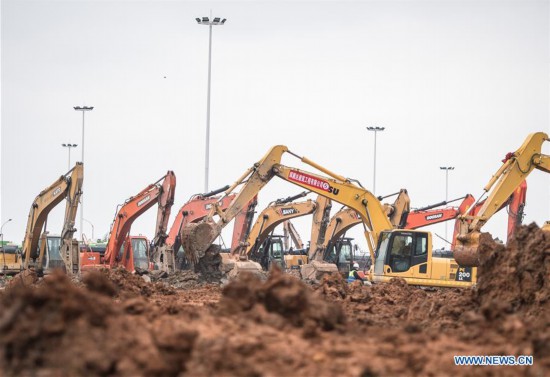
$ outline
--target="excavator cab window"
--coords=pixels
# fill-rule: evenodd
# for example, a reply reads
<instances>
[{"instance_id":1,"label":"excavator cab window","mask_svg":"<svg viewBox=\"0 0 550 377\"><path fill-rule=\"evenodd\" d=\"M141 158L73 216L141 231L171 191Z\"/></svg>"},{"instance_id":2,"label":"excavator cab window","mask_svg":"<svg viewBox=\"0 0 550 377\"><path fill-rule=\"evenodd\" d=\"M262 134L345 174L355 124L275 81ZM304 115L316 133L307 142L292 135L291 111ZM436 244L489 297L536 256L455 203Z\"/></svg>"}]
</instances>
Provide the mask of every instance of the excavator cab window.
<instances>
[{"instance_id":1,"label":"excavator cab window","mask_svg":"<svg viewBox=\"0 0 550 377\"><path fill-rule=\"evenodd\" d=\"M419 234L416 238L415 248L414 251L414 255L415 257L420 256L427 255L427 236L423 234Z\"/></svg>"},{"instance_id":2,"label":"excavator cab window","mask_svg":"<svg viewBox=\"0 0 550 377\"><path fill-rule=\"evenodd\" d=\"M404 233L400 234L394 234L393 241L391 245L389 259L389 264L394 272L405 272L410 268L411 264L411 256L412 252L413 238L412 234L408 233Z\"/></svg>"},{"instance_id":3,"label":"excavator cab window","mask_svg":"<svg viewBox=\"0 0 550 377\"><path fill-rule=\"evenodd\" d=\"M61 245L61 236L47 236L47 246L48 268L64 268L65 265L61 257L60 251Z\"/></svg>"},{"instance_id":4,"label":"excavator cab window","mask_svg":"<svg viewBox=\"0 0 550 377\"><path fill-rule=\"evenodd\" d=\"M282 244L279 242L273 242L271 245L271 258L274 259L281 259L283 256Z\"/></svg>"},{"instance_id":5,"label":"excavator cab window","mask_svg":"<svg viewBox=\"0 0 550 377\"><path fill-rule=\"evenodd\" d=\"M143 238L132 238L132 245L134 261L134 266L144 269L148 269L149 264L148 251L148 244L147 239Z\"/></svg>"}]
</instances>

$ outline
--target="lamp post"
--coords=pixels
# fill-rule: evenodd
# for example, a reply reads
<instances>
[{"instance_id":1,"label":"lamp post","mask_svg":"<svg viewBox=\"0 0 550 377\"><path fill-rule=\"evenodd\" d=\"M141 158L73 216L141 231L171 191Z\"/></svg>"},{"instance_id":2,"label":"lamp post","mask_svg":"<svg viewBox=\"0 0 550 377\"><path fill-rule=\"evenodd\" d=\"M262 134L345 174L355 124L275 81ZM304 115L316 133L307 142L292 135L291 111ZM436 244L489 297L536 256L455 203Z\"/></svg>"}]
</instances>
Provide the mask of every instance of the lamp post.
<instances>
[{"instance_id":1,"label":"lamp post","mask_svg":"<svg viewBox=\"0 0 550 377\"><path fill-rule=\"evenodd\" d=\"M4 239L3 236L4 236L3 232L3 228L7 223L12 221L12 219L11 218L4 222L0 228L0 237L2 249L3 259L3 269L7 268L6 267L5 256Z\"/></svg>"},{"instance_id":2,"label":"lamp post","mask_svg":"<svg viewBox=\"0 0 550 377\"><path fill-rule=\"evenodd\" d=\"M205 25L209 26L209 47L208 70L207 102L206 134L205 162L205 192L208 192L209 164L209 150L210 128L210 103L211 81L211 66L212 44L212 27L214 26L223 25L226 21L226 19L221 19L218 17L214 18L211 20L207 17L200 18L196 18L197 23L201 25Z\"/></svg>"},{"instance_id":3,"label":"lamp post","mask_svg":"<svg viewBox=\"0 0 550 377\"><path fill-rule=\"evenodd\" d=\"M71 157L70 159L71 152L71 148L73 148L77 147L77 144L65 143L64 143L60 145L62 145L62 147L66 147L68 150L68 170L70 170L71 164Z\"/></svg>"},{"instance_id":4,"label":"lamp post","mask_svg":"<svg viewBox=\"0 0 550 377\"><path fill-rule=\"evenodd\" d=\"M94 109L94 107L86 106L77 106L73 107L75 111L81 111L82 113L82 144L81 151L82 155L81 160L82 164L84 164L84 146L85 124L85 113ZM83 214L84 210L83 197L83 192L80 197L81 204L80 209L80 228L81 240L83 241L82 233L83 223Z\"/></svg>"},{"instance_id":5,"label":"lamp post","mask_svg":"<svg viewBox=\"0 0 550 377\"><path fill-rule=\"evenodd\" d=\"M94 226L89 220L85 219L82 219L86 222L91 225L92 231L91 238L93 242L94 239Z\"/></svg>"},{"instance_id":6,"label":"lamp post","mask_svg":"<svg viewBox=\"0 0 550 377\"><path fill-rule=\"evenodd\" d=\"M448 199L448 175L450 170L454 170L456 168L451 166L447 166L445 167L440 167L441 170L445 170L446 177L445 200L446 202ZM445 224L445 239L448 243L448 225L446 221Z\"/></svg>"},{"instance_id":7,"label":"lamp post","mask_svg":"<svg viewBox=\"0 0 550 377\"><path fill-rule=\"evenodd\" d=\"M376 188L376 155L377 137L377 133L385 130L385 127L366 127L368 131L373 131L374 133L374 159L373 180L373 194L375 194Z\"/></svg>"}]
</instances>

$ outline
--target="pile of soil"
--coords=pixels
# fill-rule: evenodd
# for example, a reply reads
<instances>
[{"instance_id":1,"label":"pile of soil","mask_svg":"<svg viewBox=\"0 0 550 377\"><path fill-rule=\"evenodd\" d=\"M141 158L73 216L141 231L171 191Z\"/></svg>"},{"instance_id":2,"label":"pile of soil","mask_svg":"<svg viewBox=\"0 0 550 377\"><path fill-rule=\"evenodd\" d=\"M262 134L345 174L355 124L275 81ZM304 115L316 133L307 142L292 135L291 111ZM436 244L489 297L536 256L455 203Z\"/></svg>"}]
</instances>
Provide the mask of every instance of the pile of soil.
<instances>
[{"instance_id":1,"label":"pile of soil","mask_svg":"<svg viewBox=\"0 0 550 377\"><path fill-rule=\"evenodd\" d=\"M107 284L112 286L112 288L100 287L99 290L105 289L109 291L114 289L114 295L125 298L129 297L142 296L148 297L154 294L171 295L175 294L174 288L161 282L156 282L152 283L147 281L141 276L131 273L123 268L116 268L112 269L103 269L96 271L91 271L83 275L83 280L93 291L96 284ZM99 274L105 275L105 279L102 279Z\"/></svg>"},{"instance_id":2,"label":"pile of soil","mask_svg":"<svg viewBox=\"0 0 550 377\"><path fill-rule=\"evenodd\" d=\"M314 332L318 329L325 330L332 330L343 324L345 317L341 306L323 299L302 282L294 277L283 273L279 268L275 267L271 271L269 278L264 283L257 275L250 273L242 273L238 279L228 284L223 290L223 296L220 302L220 313L244 315L254 318L257 322L274 324L281 329L287 324L304 328L306 332ZM272 314L276 314L280 317L275 319Z\"/></svg>"},{"instance_id":3,"label":"pile of soil","mask_svg":"<svg viewBox=\"0 0 550 377\"><path fill-rule=\"evenodd\" d=\"M76 284L63 275L53 274L37 284L17 286L0 293L0 370L6 375L73 376L270 376L281 375L304 376L330 376L344 374L351 376L422 375L487 376L550 375L550 235L533 225L520 229L507 248L483 240L478 285L473 289L422 289L406 285L401 279L370 287L346 283L340 276L326 276L321 284L312 287L274 270L266 282L245 273L222 289L217 284L203 284L193 289L163 290L137 276L115 270L98 272L85 278L83 284ZM454 355L534 355L534 366L454 366Z\"/></svg>"},{"instance_id":4,"label":"pile of soil","mask_svg":"<svg viewBox=\"0 0 550 377\"><path fill-rule=\"evenodd\" d=\"M0 369L7 375L35 374L40 369L45 376L63 376L86 375L96 376L119 375L175 375L184 368L177 362L187 359L197 332L186 326L184 321L177 323L152 314L158 309L148 305L144 298L136 297L115 305L111 296L116 293L115 285L108 278L117 274L90 274L86 279L91 289L76 286L62 273L54 273L43 280L42 284L35 287L21 286L9 290L0 297L1 312L0 321L2 353L0 359Z\"/></svg>"}]
</instances>

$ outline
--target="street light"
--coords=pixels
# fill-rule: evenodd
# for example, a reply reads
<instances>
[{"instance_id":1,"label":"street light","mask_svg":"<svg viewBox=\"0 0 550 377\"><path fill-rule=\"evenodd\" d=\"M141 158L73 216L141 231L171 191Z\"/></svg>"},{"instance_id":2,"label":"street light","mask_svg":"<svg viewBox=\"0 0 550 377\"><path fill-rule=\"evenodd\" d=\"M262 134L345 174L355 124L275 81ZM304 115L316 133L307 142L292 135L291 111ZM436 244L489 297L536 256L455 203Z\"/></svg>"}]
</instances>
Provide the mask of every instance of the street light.
<instances>
[{"instance_id":1,"label":"street light","mask_svg":"<svg viewBox=\"0 0 550 377\"><path fill-rule=\"evenodd\" d=\"M94 109L94 107L85 106L79 107L81 106L76 106L75 105L74 110L83 112L82 113L82 146L81 151L82 155L81 160L82 164L84 164L84 143L85 127L84 129L85 123L85 112L90 111ZM80 228L81 240L83 241L82 233L83 223L83 214L84 210L83 199L83 192L80 197L81 204L80 209Z\"/></svg>"},{"instance_id":2,"label":"street light","mask_svg":"<svg viewBox=\"0 0 550 377\"><path fill-rule=\"evenodd\" d=\"M376 144L377 138L377 133L385 130L385 127L366 127L368 131L373 131L375 136L374 139L374 158L373 187L373 194L375 194L376 180L376 148L377 142Z\"/></svg>"},{"instance_id":3,"label":"street light","mask_svg":"<svg viewBox=\"0 0 550 377\"><path fill-rule=\"evenodd\" d=\"M6 267L5 255L5 251L3 235L3 228L7 223L12 221L12 219L11 218L4 222L0 228L0 237L2 249L3 259L4 264L3 265L3 269L7 268Z\"/></svg>"},{"instance_id":4,"label":"street light","mask_svg":"<svg viewBox=\"0 0 550 377\"><path fill-rule=\"evenodd\" d=\"M62 145L62 147L66 147L68 150L68 170L70 170L71 166L71 161L70 156L71 152L71 148L73 148L77 147L77 144L65 143L64 143L60 145Z\"/></svg>"},{"instance_id":5,"label":"street light","mask_svg":"<svg viewBox=\"0 0 550 377\"><path fill-rule=\"evenodd\" d=\"M91 225L92 229L92 232L91 237L92 241L94 241L94 225L88 220L86 219L82 219L86 222Z\"/></svg>"},{"instance_id":6,"label":"street light","mask_svg":"<svg viewBox=\"0 0 550 377\"><path fill-rule=\"evenodd\" d=\"M212 44L212 26L224 25L226 18L220 20L220 17L213 18L212 22L208 17L203 17L201 18L196 18L197 23L201 25L205 25L209 26L209 48L208 71L207 103L206 135L205 163L205 192L208 192L209 164L209 150L210 128L210 102L211 80L211 66Z\"/></svg>"},{"instance_id":7,"label":"street light","mask_svg":"<svg viewBox=\"0 0 550 377\"><path fill-rule=\"evenodd\" d=\"M445 167L440 167L441 170L445 170L446 178L445 200L446 202L448 199L448 174L450 170L454 170L456 168L451 166L447 166ZM445 224L445 239L448 243L448 225L446 221Z\"/></svg>"}]
</instances>

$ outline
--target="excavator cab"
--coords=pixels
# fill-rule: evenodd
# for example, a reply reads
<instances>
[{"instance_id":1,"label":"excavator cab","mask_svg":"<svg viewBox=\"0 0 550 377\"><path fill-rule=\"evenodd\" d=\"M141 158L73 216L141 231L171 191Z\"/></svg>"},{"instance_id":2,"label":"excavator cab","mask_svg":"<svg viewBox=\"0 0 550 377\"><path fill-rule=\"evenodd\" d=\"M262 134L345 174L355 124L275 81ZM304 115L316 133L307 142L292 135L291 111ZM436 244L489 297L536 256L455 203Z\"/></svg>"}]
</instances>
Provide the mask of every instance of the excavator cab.
<instances>
[{"instance_id":1,"label":"excavator cab","mask_svg":"<svg viewBox=\"0 0 550 377\"><path fill-rule=\"evenodd\" d=\"M381 232L375 253L374 270L371 279L376 282L388 281L394 277L404 278L408 284L428 286L447 286L451 287L472 286L476 280L476 268L459 267L455 260L451 258L435 257L432 253L432 247L431 234L427 232L407 230L393 230Z\"/></svg>"},{"instance_id":2,"label":"excavator cab","mask_svg":"<svg viewBox=\"0 0 550 377\"><path fill-rule=\"evenodd\" d=\"M256 255L251 256L251 259L257 261L262 267L262 269L268 271L271 267L272 264L277 264L283 271L285 267L284 258L283 237L279 235L272 235L268 237L260 247L257 252L253 253Z\"/></svg>"},{"instance_id":3,"label":"excavator cab","mask_svg":"<svg viewBox=\"0 0 550 377\"><path fill-rule=\"evenodd\" d=\"M152 262L150 262L150 248L148 239L144 236L128 236L120 250L118 256L120 264L124 266L129 271L134 271L137 269L148 270L153 269Z\"/></svg>"},{"instance_id":4,"label":"excavator cab","mask_svg":"<svg viewBox=\"0 0 550 377\"><path fill-rule=\"evenodd\" d=\"M326 254L323 261L337 265L339 272L346 274L350 272L350 267L356 259L354 254L354 250L352 242L352 238L343 237L343 238L338 239L334 242L330 242L327 246Z\"/></svg>"}]
</instances>

